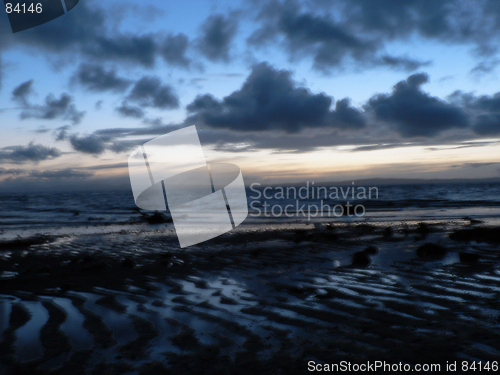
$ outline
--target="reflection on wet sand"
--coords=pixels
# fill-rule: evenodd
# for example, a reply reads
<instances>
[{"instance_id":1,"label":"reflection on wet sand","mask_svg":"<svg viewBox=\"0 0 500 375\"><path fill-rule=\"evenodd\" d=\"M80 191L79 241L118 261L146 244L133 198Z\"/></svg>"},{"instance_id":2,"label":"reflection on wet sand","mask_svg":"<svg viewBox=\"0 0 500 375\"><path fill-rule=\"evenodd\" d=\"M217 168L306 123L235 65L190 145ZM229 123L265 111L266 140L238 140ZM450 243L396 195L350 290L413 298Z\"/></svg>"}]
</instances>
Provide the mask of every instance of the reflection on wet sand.
<instances>
[{"instance_id":1,"label":"reflection on wet sand","mask_svg":"<svg viewBox=\"0 0 500 375\"><path fill-rule=\"evenodd\" d=\"M498 359L500 347L497 335L500 315L500 255L495 235L482 236L490 231L458 221L389 223L393 234L386 236L388 223L313 225L296 224L249 226L183 251L179 250L174 236L159 228L114 231L56 236L39 241L16 241L16 246L2 245L0 285L1 372L27 371L31 373L168 373L276 373L276 368L288 373L307 373L307 360L327 362L377 360L412 363L440 363L460 359L492 361ZM365 254L369 262L354 262L355 254Z\"/></svg>"}]
</instances>

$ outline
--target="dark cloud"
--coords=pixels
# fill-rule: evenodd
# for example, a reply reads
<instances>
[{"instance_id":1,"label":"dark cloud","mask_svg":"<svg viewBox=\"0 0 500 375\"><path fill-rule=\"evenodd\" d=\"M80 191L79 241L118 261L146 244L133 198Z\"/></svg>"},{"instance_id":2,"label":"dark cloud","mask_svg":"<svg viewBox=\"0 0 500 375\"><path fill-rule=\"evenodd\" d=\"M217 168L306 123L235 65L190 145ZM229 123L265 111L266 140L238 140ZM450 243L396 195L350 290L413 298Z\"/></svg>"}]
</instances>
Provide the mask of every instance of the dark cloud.
<instances>
[{"instance_id":1,"label":"dark cloud","mask_svg":"<svg viewBox=\"0 0 500 375\"><path fill-rule=\"evenodd\" d=\"M474 47L476 53L490 57L497 52L500 38L500 7L497 0L473 0L469 1L443 0L438 1L412 0L402 1L380 0L375 7L372 0L249 0L250 5L245 11L258 13L254 32L249 42L256 46L271 42L284 46L292 58L313 57L315 68L327 71L337 67L368 65L383 65L396 69L415 70L427 63L409 57L387 55L386 48L389 42L407 41L411 36ZM78 55L93 63L113 61L152 67L159 56L169 64L184 67L189 66L190 60L186 55L191 41L183 34L145 33L122 32L127 27L122 23L123 13L115 10L112 5L102 6L98 1L89 1L79 3L78 8L59 18L35 28L12 35L6 22L0 24L1 39L0 49L23 45L31 49L42 50L58 57ZM230 48L238 27L238 17L233 14L224 15L215 14L210 16L202 26L202 33L195 43L202 54L212 61L227 61L230 57Z\"/></svg>"},{"instance_id":2,"label":"dark cloud","mask_svg":"<svg viewBox=\"0 0 500 375\"><path fill-rule=\"evenodd\" d=\"M74 134L69 137L70 142L73 148L77 151L88 154L92 154L96 155L101 154L105 151L105 143L102 138L98 136L93 134L88 136L78 137L80 136Z\"/></svg>"},{"instance_id":3,"label":"dark cloud","mask_svg":"<svg viewBox=\"0 0 500 375\"><path fill-rule=\"evenodd\" d=\"M134 139L130 140L120 139L130 135L143 135L148 132L147 128L129 128L105 129L99 130L90 135L80 136L77 134L73 134L69 135L66 128L62 128L59 132L56 132L57 140L69 140L74 150L86 154L99 155L103 153L107 150L111 151L115 153L127 152L136 147L148 141L151 138L143 139ZM166 130L164 128L152 132L156 135L160 135L166 133L172 129Z\"/></svg>"},{"instance_id":4,"label":"dark cloud","mask_svg":"<svg viewBox=\"0 0 500 375\"><path fill-rule=\"evenodd\" d=\"M500 63L500 59L488 59L490 60L479 62L472 70L471 68L470 74L475 76L478 77L482 76L482 75L494 72L497 67Z\"/></svg>"},{"instance_id":5,"label":"dark cloud","mask_svg":"<svg viewBox=\"0 0 500 375\"><path fill-rule=\"evenodd\" d=\"M86 113L78 111L73 103L73 99L68 93L63 93L58 100L53 94L50 94L46 97L44 105L34 105L29 103L29 97L33 92L34 79L31 79L17 86L12 92L12 100L17 102L22 106L22 110L20 114L21 119L27 119L32 118L48 120L59 119L69 120L76 124L78 124Z\"/></svg>"},{"instance_id":6,"label":"dark cloud","mask_svg":"<svg viewBox=\"0 0 500 375\"><path fill-rule=\"evenodd\" d=\"M485 95L477 97L471 95L467 95L464 97L464 101L468 107L481 111L493 113L500 112L500 92L499 92L491 96Z\"/></svg>"},{"instance_id":7,"label":"dark cloud","mask_svg":"<svg viewBox=\"0 0 500 375\"><path fill-rule=\"evenodd\" d=\"M116 108L116 111L121 115L125 117L138 118L143 118L145 114L143 110L137 106L133 106L129 104L125 101L124 100L120 106Z\"/></svg>"},{"instance_id":8,"label":"dark cloud","mask_svg":"<svg viewBox=\"0 0 500 375\"><path fill-rule=\"evenodd\" d=\"M81 64L73 79L75 80L83 86L92 91L100 92L109 91L122 92L130 86L131 81L117 76L116 70L105 70L101 65L87 64L85 63Z\"/></svg>"},{"instance_id":9,"label":"dark cloud","mask_svg":"<svg viewBox=\"0 0 500 375\"><path fill-rule=\"evenodd\" d=\"M243 132L224 129L206 129L198 128L198 134L203 145L212 145L216 150L232 152L255 151L262 149L273 149L286 150L290 152L302 152L314 150L320 147L328 147L356 142L366 142L372 139L368 135L367 139L358 136L354 139L347 140L335 133L308 134L311 132L293 133L275 133L271 136L265 132ZM115 152L127 151L145 143L155 137L177 130L186 126L185 124L165 124L153 126L132 128L113 128L97 130L94 135L106 140L106 148ZM126 139L131 136L134 139Z\"/></svg>"},{"instance_id":10,"label":"dark cloud","mask_svg":"<svg viewBox=\"0 0 500 375\"><path fill-rule=\"evenodd\" d=\"M369 0L344 0L340 3L351 5L344 8L347 21L367 33L375 33L382 38L399 39L408 37L415 33L425 38L438 40L442 42L466 44L476 44L476 51L484 53L492 48L491 44L498 39L495 32L500 26L498 19L500 9L494 0L481 0L465 1L445 0L429 2L424 0L398 1L386 0L378 1L376 6Z\"/></svg>"},{"instance_id":11,"label":"dark cloud","mask_svg":"<svg viewBox=\"0 0 500 375\"><path fill-rule=\"evenodd\" d=\"M494 114L480 115L476 118L474 129L477 134L484 135L496 135L500 134L500 113L496 113Z\"/></svg>"},{"instance_id":12,"label":"dark cloud","mask_svg":"<svg viewBox=\"0 0 500 375\"><path fill-rule=\"evenodd\" d=\"M426 66L431 64L430 60L424 62L407 57L397 57L386 55L381 57L381 64L379 65L384 65L392 68L395 70L413 71L418 69L421 67Z\"/></svg>"},{"instance_id":13,"label":"dark cloud","mask_svg":"<svg viewBox=\"0 0 500 375\"><path fill-rule=\"evenodd\" d=\"M151 76L144 76L138 81L136 83L127 98L128 100L136 103L144 107L152 107L162 109L173 109L179 107L179 101L172 87L163 84L159 78Z\"/></svg>"},{"instance_id":14,"label":"dark cloud","mask_svg":"<svg viewBox=\"0 0 500 375\"><path fill-rule=\"evenodd\" d=\"M450 166L453 168L481 168L485 167L496 166L500 164L500 163L494 162L489 162L483 163L477 162L479 163L466 163Z\"/></svg>"},{"instance_id":15,"label":"dark cloud","mask_svg":"<svg viewBox=\"0 0 500 375\"><path fill-rule=\"evenodd\" d=\"M497 0L473 0L469 1L443 0L438 1L414 0L402 1L380 0L375 7L372 0L247 0L252 5L244 10L246 14L258 14L254 19L253 32L248 42L255 46L271 43L284 47L291 58L312 58L316 69L329 72L336 68L367 66L386 66L393 69L415 70L429 63L405 55L395 56L387 54L387 43L405 41L414 36L444 43L452 43L474 47L476 53L490 58L498 51L500 28L500 7ZM42 50L57 58L78 55L93 63L103 63L111 61L150 68L154 66L157 59L161 58L169 64L182 67L190 67L191 61L187 56L191 42L185 34L124 32L123 13L112 9L112 5L103 6L96 1L88 1L79 3L78 8L59 18L38 27L12 35L7 24L0 24L1 38L0 49L23 45L31 49ZM211 61L227 61L231 58L230 49L238 28L238 16L233 13L227 15L213 14L201 25L201 36L195 41L198 51ZM478 66L478 71L493 71L490 62Z\"/></svg>"},{"instance_id":16,"label":"dark cloud","mask_svg":"<svg viewBox=\"0 0 500 375\"><path fill-rule=\"evenodd\" d=\"M359 60L363 60L377 49L377 42L356 36L346 28L330 19L323 16L316 16L309 13L300 14L294 8L286 9L280 15L278 25L279 31L285 35L287 48L293 55L297 55L301 53L313 53L315 66L320 69L340 64L346 55L350 55Z\"/></svg>"},{"instance_id":17,"label":"dark cloud","mask_svg":"<svg viewBox=\"0 0 500 375\"><path fill-rule=\"evenodd\" d=\"M155 35L150 34L148 35L119 35L111 37L98 37L93 45L87 48L86 52L92 56L104 60L123 61L142 65L149 68L154 66L156 57L158 50L158 42Z\"/></svg>"},{"instance_id":18,"label":"dark cloud","mask_svg":"<svg viewBox=\"0 0 500 375\"><path fill-rule=\"evenodd\" d=\"M34 130L33 132L39 134L43 134L47 133L52 129L47 128L42 126L43 127L40 127Z\"/></svg>"},{"instance_id":19,"label":"dark cloud","mask_svg":"<svg viewBox=\"0 0 500 375\"><path fill-rule=\"evenodd\" d=\"M176 35L171 34L167 36L160 46L160 54L166 62L172 65L175 65L183 67L187 67L190 65L191 61L186 55L189 43L188 37L184 33L180 33Z\"/></svg>"},{"instance_id":20,"label":"dark cloud","mask_svg":"<svg viewBox=\"0 0 500 375\"><path fill-rule=\"evenodd\" d=\"M479 0L467 1L445 0L436 1L414 0L405 1L381 0L375 6L372 0L342 0L336 1L314 0L310 1L294 0L249 0L249 11L257 11L256 21L259 25L248 40L249 44L258 47L269 44L280 45L284 47L292 59L312 57L314 62L314 68L326 72L345 67L355 62L354 67L384 65L391 68L413 71L429 63L406 57L388 55L385 51L387 44L393 41L405 41L416 35L443 43L450 43L473 46L475 54L490 56L498 51L500 24L500 7L495 0Z\"/></svg>"},{"instance_id":21,"label":"dark cloud","mask_svg":"<svg viewBox=\"0 0 500 375\"><path fill-rule=\"evenodd\" d=\"M499 142L484 141L486 142L459 142L451 141L447 144L443 146L443 139L427 139L417 142L413 141L383 143L371 144L359 146L347 151L353 152L362 151L370 151L388 149L409 147L420 146L432 146L424 148L427 151L439 151L455 149L461 149L465 148L490 146Z\"/></svg>"},{"instance_id":22,"label":"dark cloud","mask_svg":"<svg viewBox=\"0 0 500 375\"><path fill-rule=\"evenodd\" d=\"M80 170L84 170L95 171L113 169L117 169L128 168L128 163L126 162L124 163L107 164L101 165L96 165L87 167L83 167L77 168Z\"/></svg>"},{"instance_id":23,"label":"dark cloud","mask_svg":"<svg viewBox=\"0 0 500 375\"><path fill-rule=\"evenodd\" d=\"M44 146L40 144L34 144L32 141L29 145L25 146L15 146L7 147L0 149L0 160L7 162L14 163L19 164L17 163L33 162L37 163L44 160L56 158L61 156L61 152L56 148L52 148Z\"/></svg>"},{"instance_id":24,"label":"dark cloud","mask_svg":"<svg viewBox=\"0 0 500 375\"><path fill-rule=\"evenodd\" d=\"M22 169L8 169L0 167L0 176L13 175L18 176L16 175L20 175L26 173L26 171Z\"/></svg>"},{"instance_id":25,"label":"dark cloud","mask_svg":"<svg viewBox=\"0 0 500 375\"><path fill-rule=\"evenodd\" d=\"M466 109L473 122L473 129L477 134L485 136L500 134L500 92L490 96L489 95L477 96L473 94L456 91L448 98L454 103Z\"/></svg>"},{"instance_id":26,"label":"dark cloud","mask_svg":"<svg viewBox=\"0 0 500 375\"><path fill-rule=\"evenodd\" d=\"M132 33L118 31L123 14L110 6L104 7L96 1L82 1L74 11L68 12L65 16L28 30L13 35L7 24L0 23L0 30L2 37L0 48L18 47L23 44L31 49L47 51L52 57L57 54L62 57L78 55L94 63L112 61L132 65L139 65L149 68L154 67L157 57L161 56L169 63L176 65L185 65L188 61L184 55L187 47L182 34L166 38L157 33Z\"/></svg>"},{"instance_id":27,"label":"dark cloud","mask_svg":"<svg viewBox=\"0 0 500 375\"><path fill-rule=\"evenodd\" d=\"M453 145L457 148L487 146L492 142L462 142L466 139L470 140L474 135L470 129L455 131L452 135L448 133L429 138L408 141L389 128L380 127L378 123L369 123L363 128L340 129L329 127L307 127L296 133L285 132L280 129L269 130L265 132L255 131L248 132L237 129L213 128L198 126L198 133L202 144L223 152L251 152L266 149L276 152L299 153L345 145L355 146L351 151L366 151L399 147L418 146L431 146L442 149L444 145ZM188 124L164 124L157 120L144 119L143 123L149 125L132 128L111 128L98 130L93 134L106 141L106 149L116 152L126 152L156 137L184 127Z\"/></svg>"},{"instance_id":28,"label":"dark cloud","mask_svg":"<svg viewBox=\"0 0 500 375\"><path fill-rule=\"evenodd\" d=\"M319 128L315 129L309 128L297 133L286 133L281 131L267 132L250 132L246 133L232 130L222 129L204 129L199 132L199 136L203 145L212 145L217 151L232 152L251 152L266 149L276 152L297 153L302 153L323 148L330 148L342 145L362 145L370 142L373 143L373 135L368 132L366 128L362 129L356 129L352 132L346 131L341 132L337 129L325 128Z\"/></svg>"},{"instance_id":29,"label":"dark cloud","mask_svg":"<svg viewBox=\"0 0 500 375\"><path fill-rule=\"evenodd\" d=\"M143 144L145 142L142 140L119 140L121 141L116 141L110 144L108 147L109 150L115 153L118 153L127 152Z\"/></svg>"},{"instance_id":30,"label":"dark cloud","mask_svg":"<svg viewBox=\"0 0 500 375\"><path fill-rule=\"evenodd\" d=\"M94 154L100 154L107 150L114 152L126 152L146 142L152 138L192 124L197 124L202 144L211 145L215 150L231 152L248 152L266 149L282 152L304 152L343 145L353 145L352 151L365 151L409 146L433 146L429 150L436 149L445 145L454 145L458 148L483 146L475 141L473 145L462 141L473 139L479 134L491 134L500 133L499 121L495 122L495 114L500 114L500 93L492 96L477 96L460 92L454 93L445 101L423 91L422 87L429 79L426 73L415 74L396 84L392 93L383 93L373 96L362 109L353 107L347 98L336 101L326 93L313 93L307 88L294 81L290 71L276 69L266 63L256 64L240 89L221 99L208 94L199 96L187 106L188 118L181 124L164 124L161 118L146 118L140 106L153 105L162 85L158 78L146 77L138 81L122 105L125 115L132 115L138 110L137 118L142 118L143 126L132 128L115 128L101 129L88 136L67 135L68 128L59 128L58 138L68 139L77 151ZM480 126L487 114L491 119L484 131Z\"/></svg>"},{"instance_id":31,"label":"dark cloud","mask_svg":"<svg viewBox=\"0 0 500 375\"><path fill-rule=\"evenodd\" d=\"M20 114L21 119L27 119L31 118L48 120L57 119L70 120L75 124L79 124L85 113L84 111L78 111L73 103L72 104L73 99L69 94L63 93L58 100L53 94L50 94L46 97L44 105L27 105ZM18 89L22 86L21 84Z\"/></svg>"},{"instance_id":32,"label":"dark cloud","mask_svg":"<svg viewBox=\"0 0 500 375\"><path fill-rule=\"evenodd\" d=\"M365 145L356 147L349 151L353 152L364 151L370 151L387 149L391 149L401 147L407 147L409 143L390 143L388 144L377 144ZM417 145L412 143L412 147L413 146Z\"/></svg>"},{"instance_id":33,"label":"dark cloud","mask_svg":"<svg viewBox=\"0 0 500 375\"><path fill-rule=\"evenodd\" d=\"M354 107L350 106L350 100L346 98L337 101L335 106L335 110L330 112L331 125L337 127L341 128L345 128L358 129L364 127L366 122L365 118L360 110Z\"/></svg>"},{"instance_id":34,"label":"dark cloud","mask_svg":"<svg viewBox=\"0 0 500 375\"><path fill-rule=\"evenodd\" d=\"M29 104L28 98L33 92L32 86L33 86L34 81L35 80L31 79L16 87L12 92L12 100L13 100L19 103L23 106L27 107Z\"/></svg>"},{"instance_id":35,"label":"dark cloud","mask_svg":"<svg viewBox=\"0 0 500 375\"><path fill-rule=\"evenodd\" d=\"M68 135L68 131L71 127L69 125L65 125L56 129L54 133L56 140L57 141L61 141L66 140Z\"/></svg>"},{"instance_id":36,"label":"dark cloud","mask_svg":"<svg viewBox=\"0 0 500 375\"><path fill-rule=\"evenodd\" d=\"M419 136L428 137L432 137L447 129L456 128L463 128L468 126L469 120L463 109L459 107L432 96L422 91L420 86L428 81L429 77L424 73L410 75L407 80L397 83L394 87L392 94L380 94L376 95L369 100L366 109L374 112L376 119L384 122L396 129L399 133L405 137L414 137Z\"/></svg>"},{"instance_id":37,"label":"dark cloud","mask_svg":"<svg viewBox=\"0 0 500 375\"><path fill-rule=\"evenodd\" d=\"M236 17L227 17L219 14L210 16L205 22L202 27L202 35L199 39L197 44L200 51L206 58L212 61L223 61L228 62L230 58L230 49L233 38L236 34L238 25Z\"/></svg>"},{"instance_id":38,"label":"dark cloud","mask_svg":"<svg viewBox=\"0 0 500 375\"><path fill-rule=\"evenodd\" d=\"M68 139L75 150L84 153L98 155L103 153L107 150L117 153L127 152L136 147L143 144L152 138L182 128L184 125L172 124L167 125L162 124L158 121L151 121L145 118L144 123L151 122L151 125L146 127L126 128L116 128L100 129L89 135L83 136L76 134L68 135L69 127L61 127L55 132L55 136L60 140L64 140ZM134 139L123 139L127 137L134 137Z\"/></svg>"},{"instance_id":39,"label":"dark cloud","mask_svg":"<svg viewBox=\"0 0 500 375\"><path fill-rule=\"evenodd\" d=\"M164 134L173 131L177 130L185 126L184 125L174 124L166 124L162 125L156 125L144 127L128 128L113 128L103 129L97 130L94 134L108 141L114 140L118 138L122 138L130 136L136 137L137 136L155 136Z\"/></svg>"},{"instance_id":40,"label":"dark cloud","mask_svg":"<svg viewBox=\"0 0 500 375\"><path fill-rule=\"evenodd\" d=\"M30 178L41 179L85 179L90 177L94 174L92 172L76 170L67 168L69 169L57 170L52 170L38 171L34 170L30 171L28 175Z\"/></svg>"},{"instance_id":41,"label":"dark cloud","mask_svg":"<svg viewBox=\"0 0 500 375\"><path fill-rule=\"evenodd\" d=\"M420 61L407 57L391 56L383 53L384 39L371 32L360 32L361 26L353 24L350 20L338 16L342 9L337 3L330 2L330 9L306 9L297 1L275 1L271 2L264 2L257 20L261 22L261 26L248 39L249 45L260 46L271 43L283 45L293 60L311 56L314 61L314 68L328 73L333 68L338 68L353 60L364 66L374 66L381 65L396 69L411 71L429 63Z\"/></svg>"},{"instance_id":42,"label":"dark cloud","mask_svg":"<svg viewBox=\"0 0 500 375\"><path fill-rule=\"evenodd\" d=\"M283 70L277 70L266 63L262 63L253 67L252 71L240 90L234 92L220 101L210 95L198 96L186 109L192 114L185 122L205 125L215 128L226 128L243 131L282 130L289 132L297 132L304 128L311 127L361 128L366 124L362 112L350 106L348 98L337 102L334 110L329 110L333 102L332 98L324 93L313 94L306 88L298 86L291 78L291 72Z\"/></svg>"},{"instance_id":43,"label":"dark cloud","mask_svg":"<svg viewBox=\"0 0 500 375\"><path fill-rule=\"evenodd\" d=\"M156 117L158 118L145 118L143 122L148 125L157 127L160 126L164 126L164 125L163 121L161 117Z\"/></svg>"}]
</instances>

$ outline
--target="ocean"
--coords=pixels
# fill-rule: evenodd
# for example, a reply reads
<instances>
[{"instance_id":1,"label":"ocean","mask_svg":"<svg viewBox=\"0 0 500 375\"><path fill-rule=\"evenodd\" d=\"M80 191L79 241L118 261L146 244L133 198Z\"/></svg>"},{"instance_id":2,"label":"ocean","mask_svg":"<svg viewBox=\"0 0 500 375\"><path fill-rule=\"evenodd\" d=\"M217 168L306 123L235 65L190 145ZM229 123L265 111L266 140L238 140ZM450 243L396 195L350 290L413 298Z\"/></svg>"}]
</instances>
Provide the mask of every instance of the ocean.
<instances>
[{"instance_id":1,"label":"ocean","mask_svg":"<svg viewBox=\"0 0 500 375\"><path fill-rule=\"evenodd\" d=\"M353 366L376 361L394 365L402 363L412 368L420 364L442 366L456 362L460 368L486 366L498 369L500 309L500 184L486 183L379 185L377 198L318 196L317 191L302 189L301 197L282 196L276 187L247 188L249 215L242 225L216 238L181 249L172 222L148 222L149 213L136 210L131 190L69 193L5 193L0 196L0 374L170 374L275 374L277 368L288 374L306 374L309 364L349 364ZM300 211L323 205L345 207L348 203L366 208L365 216L304 216ZM265 215L265 205L277 215ZM326 186L328 192L335 191L336 186Z\"/></svg>"},{"instance_id":2,"label":"ocean","mask_svg":"<svg viewBox=\"0 0 500 375\"><path fill-rule=\"evenodd\" d=\"M318 185L305 190L305 185L297 185L280 195L277 187L255 186L247 188L249 215L245 223L253 223L303 221L342 221L346 219L365 221L446 219L462 218L467 216L478 219L500 219L500 183L464 183L384 185L376 186L376 191L372 189L371 200L367 193L372 186L353 185L347 186ZM116 225L127 225L142 222L140 213L138 213L130 190L113 191L17 193L1 193L0 198L0 230L41 229L66 227ZM362 205L365 211L358 210L359 215L352 214L350 218L345 211L343 216L339 207L334 211L334 206L345 206L347 202L354 207ZM366 189L366 198L357 199L362 188ZM330 207L329 213L326 208L321 212L321 205ZM354 200L350 191L346 189L355 189ZM309 207L312 215L306 215ZM264 210L264 203L269 206ZM319 209L315 215L315 207Z\"/></svg>"}]
</instances>

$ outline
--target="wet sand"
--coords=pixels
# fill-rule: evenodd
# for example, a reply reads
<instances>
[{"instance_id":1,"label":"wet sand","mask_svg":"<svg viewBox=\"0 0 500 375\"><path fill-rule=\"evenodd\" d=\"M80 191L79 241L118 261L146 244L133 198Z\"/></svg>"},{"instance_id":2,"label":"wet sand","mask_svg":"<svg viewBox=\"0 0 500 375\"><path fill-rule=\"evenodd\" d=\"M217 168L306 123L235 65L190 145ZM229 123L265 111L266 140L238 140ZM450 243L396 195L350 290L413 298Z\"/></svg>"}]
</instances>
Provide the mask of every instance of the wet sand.
<instances>
[{"instance_id":1,"label":"wet sand","mask_svg":"<svg viewBox=\"0 0 500 375\"><path fill-rule=\"evenodd\" d=\"M491 229L481 223L472 225L465 220L449 221L317 225L297 224L248 226L202 244L181 251L170 224L122 229L110 228L91 233L67 234L49 233L5 240L0 244L0 373L15 374L306 374L308 360L323 363L386 361L390 363L445 363L457 360L496 361L500 358L500 273L499 228ZM369 265L352 264L353 255L369 246L375 246L379 251L367 253Z\"/></svg>"}]
</instances>

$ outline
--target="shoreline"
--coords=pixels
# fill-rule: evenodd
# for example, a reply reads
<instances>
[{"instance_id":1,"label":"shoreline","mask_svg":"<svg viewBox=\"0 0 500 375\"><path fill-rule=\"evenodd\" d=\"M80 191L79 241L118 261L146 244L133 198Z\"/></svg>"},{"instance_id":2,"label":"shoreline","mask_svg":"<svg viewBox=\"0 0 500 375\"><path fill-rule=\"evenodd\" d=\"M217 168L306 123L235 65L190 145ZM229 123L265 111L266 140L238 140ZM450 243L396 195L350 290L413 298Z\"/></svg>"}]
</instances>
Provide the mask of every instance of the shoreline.
<instances>
[{"instance_id":1,"label":"shoreline","mask_svg":"<svg viewBox=\"0 0 500 375\"><path fill-rule=\"evenodd\" d=\"M496 360L500 349L495 331L500 323L500 256L495 229L484 232L485 224L472 224L464 220L439 220L434 222L352 223L313 226L302 223L271 225L249 225L185 250L180 250L174 234L165 236L165 225L149 226L145 230L104 232L57 236L44 243L25 243L9 250L3 246L1 250L0 305L1 309L0 328L3 332L1 370L10 373L25 371L32 373L80 373L126 371L145 375L154 369L160 373L207 373L206 363L213 362L213 373L276 373L278 368L292 374L307 373L307 362L336 363L345 359L357 364L368 359L410 363L438 363L455 360ZM353 263L353 254L362 252L368 245L378 248L364 267ZM421 250L428 243L445 248L441 256ZM21 348L31 348L29 357ZM475 257L463 258L462 252Z\"/></svg>"}]
</instances>

